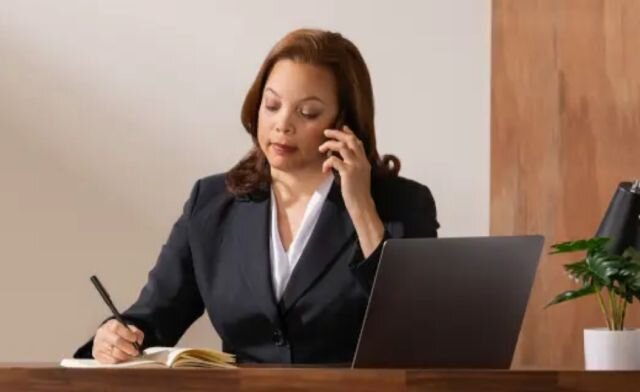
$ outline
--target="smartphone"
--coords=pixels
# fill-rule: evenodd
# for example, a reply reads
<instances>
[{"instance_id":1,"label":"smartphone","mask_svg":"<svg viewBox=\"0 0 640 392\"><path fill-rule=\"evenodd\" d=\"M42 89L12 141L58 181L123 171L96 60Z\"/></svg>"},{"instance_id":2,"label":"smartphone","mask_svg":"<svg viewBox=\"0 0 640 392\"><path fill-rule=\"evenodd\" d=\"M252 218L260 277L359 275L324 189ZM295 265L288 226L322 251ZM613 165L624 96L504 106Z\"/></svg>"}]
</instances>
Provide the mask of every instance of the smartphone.
<instances>
[{"instance_id":1,"label":"smartphone","mask_svg":"<svg viewBox=\"0 0 640 392\"><path fill-rule=\"evenodd\" d=\"M341 110L340 110L336 118L336 120L334 124L334 129L342 130L342 128L345 124L344 123L344 112Z\"/></svg>"},{"instance_id":2,"label":"smartphone","mask_svg":"<svg viewBox=\"0 0 640 392\"><path fill-rule=\"evenodd\" d=\"M344 125L344 111L340 110L333 125L332 129L341 130ZM329 150L326 154L326 158L328 159L330 157L334 155L340 159L342 159L341 155L338 153L331 150ZM340 183L340 177L339 173L336 169L332 169L335 178L338 183ZM325 139L329 141L329 138Z\"/></svg>"},{"instance_id":3,"label":"smartphone","mask_svg":"<svg viewBox=\"0 0 640 392\"><path fill-rule=\"evenodd\" d=\"M341 130L344 125L344 114L342 110L340 110L333 125L332 129ZM328 150L326 156L328 158L334 154L341 159L340 155L338 153L334 153L332 150ZM326 140L330 140L328 137Z\"/></svg>"}]
</instances>

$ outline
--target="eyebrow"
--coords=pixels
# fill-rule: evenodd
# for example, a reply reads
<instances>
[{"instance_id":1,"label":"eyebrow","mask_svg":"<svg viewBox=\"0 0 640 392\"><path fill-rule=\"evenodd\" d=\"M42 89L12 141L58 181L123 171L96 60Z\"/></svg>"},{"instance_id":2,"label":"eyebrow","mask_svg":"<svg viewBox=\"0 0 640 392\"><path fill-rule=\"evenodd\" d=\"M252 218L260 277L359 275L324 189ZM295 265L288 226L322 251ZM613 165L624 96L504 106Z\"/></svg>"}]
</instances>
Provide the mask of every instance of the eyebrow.
<instances>
[{"instance_id":1,"label":"eyebrow","mask_svg":"<svg viewBox=\"0 0 640 392\"><path fill-rule=\"evenodd\" d=\"M324 101L318 97L316 96L308 96L310 97L306 97L300 101L316 100L324 104ZM276 91L269 87L267 87L266 86L265 91L268 91L275 95L279 98L281 98L281 97Z\"/></svg>"}]
</instances>

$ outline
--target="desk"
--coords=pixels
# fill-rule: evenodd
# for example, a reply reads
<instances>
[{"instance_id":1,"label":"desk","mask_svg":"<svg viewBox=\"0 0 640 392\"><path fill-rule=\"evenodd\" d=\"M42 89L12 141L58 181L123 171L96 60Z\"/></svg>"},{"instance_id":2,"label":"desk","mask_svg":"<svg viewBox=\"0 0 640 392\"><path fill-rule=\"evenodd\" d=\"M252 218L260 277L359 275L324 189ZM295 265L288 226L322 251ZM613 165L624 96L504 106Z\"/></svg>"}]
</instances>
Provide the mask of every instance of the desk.
<instances>
[{"instance_id":1,"label":"desk","mask_svg":"<svg viewBox=\"0 0 640 392\"><path fill-rule=\"evenodd\" d=\"M640 372L531 371L453 370L362 370L340 369L256 367L231 370L169 369L64 369L52 364L0 364L0 391L115 391L125 390L148 391L195 391L199 390L222 391L374 391L431 391L442 392L465 391L516 391L520 392L537 391L610 391L615 392L640 391Z\"/></svg>"}]
</instances>

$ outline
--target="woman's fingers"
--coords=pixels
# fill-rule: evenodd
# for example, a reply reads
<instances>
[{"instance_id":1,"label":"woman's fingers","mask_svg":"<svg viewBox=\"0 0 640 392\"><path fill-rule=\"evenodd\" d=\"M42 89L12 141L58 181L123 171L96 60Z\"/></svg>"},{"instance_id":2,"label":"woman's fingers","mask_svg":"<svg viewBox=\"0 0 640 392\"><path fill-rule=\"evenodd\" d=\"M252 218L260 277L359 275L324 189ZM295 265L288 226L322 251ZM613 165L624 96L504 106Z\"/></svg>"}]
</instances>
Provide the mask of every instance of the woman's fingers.
<instances>
[{"instance_id":1,"label":"woman's fingers","mask_svg":"<svg viewBox=\"0 0 640 392\"><path fill-rule=\"evenodd\" d=\"M142 344L144 340L144 333L136 327L133 325L129 325L128 328L136 335L136 339L135 341L139 344L137 345L142 345Z\"/></svg>"},{"instance_id":2,"label":"woman's fingers","mask_svg":"<svg viewBox=\"0 0 640 392\"><path fill-rule=\"evenodd\" d=\"M123 338L129 342L134 343L142 344L144 337L144 333L133 325L129 325L125 326L118 322L117 321L114 333L115 332L119 336Z\"/></svg>"},{"instance_id":3,"label":"woman's fingers","mask_svg":"<svg viewBox=\"0 0 640 392\"><path fill-rule=\"evenodd\" d=\"M116 348L132 356L136 356L139 354L133 345L133 342L126 339L119 335L115 333L105 335L106 342L110 344ZM134 333L134 342L136 338Z\"/></svg>"},{"instance_id":4,"label":"woman's fingers","mask_svg":"<svg viewBox=\"0 0 640 392\"><path fill-rule=\"evenodd\" d=\"M110 325L110 330L115 334L127 341L132 343L137 341L138 336L133 330L117 321L118 320L109 320L111 321L116 321Z\"/></svg>"},{"instance_id":5,"label":"woman's fingers","mask_svg":"<svg viewBox=\"0 0 640 392\"><path fill-rule=\"evenodd\" d=\"M344 143L351 149L359 155L364 155L364 147L362 141L346 126L341 130L328 129L324 131L325 136L329 138L335 139Z\"/></svg>"},{"instance_id":6,"label":"woman's fingers","mask_svg":"<svg viewBox=\"0 0 640 392\"><path fill-rule=\"evenodd\" d=\"M126 361L132 358L134 356L122 350L118 347L116 345L116 348L115 346L110 354L116 361L121 362Z\"/></svg>"},{"instance_id":7,"label":"woman's fingers","mask_svg":"<svg viewBox=\"0 0 640 392\"><path fill-rule=\"evenodd\" d=\"M369 163L364 148L363 144L349 127L344 126L342 130L328 129L324 131L325 135L331 139L326 141L319 147L319 152L324 153L331 151L336 152L340 154L340 158L332 156L326 159L322 166L323 172L327 172L331 168L335 169L342 175L353 173L365 173L369 168Z\"/></svg>"},{"instance_id":8,"label":"woman's fingers","mask_svg":"<svg viewBox=\"0 0 640 392\"><path fill-rule=\"evenodd\" d=\"M323 143L319 148L319 152L324 153L330 151L338 152L346 162L354 162L357 158L355 152L348 148L345 142L334 140L330 140Z\"/></svg>"},{"instance_id":9,"label":"woman's fingers","mask_svg":"<svg viewBox=\"0 0 640 392\"><path fill-rule=\"evenodd\" d=\"M109 363L107 364L115 363L115 358L111 357L110 353L106 351L104 346L100 347L98 345L95 341L94 344L92 354L92 355L98 362L103 363Z\"/></svg>"},{"instance_id":10,"label":"woman's fingers","mask_svg":"<svg viewBox=\"0 0 640 392\"><path fill-rule=\"evenodd\" d=\"M123 325L116 320L110 320L97 330L92 351L93 356L100 362L105 363L115 363L125 361L131 358L140 355L133 344L135 342L143 343L144 334L140 330L132 326L128 327Z\"/></svg>"},{"instance_id":11,"label":"woman's fingers","mask_svg":"<svg viewBox=\"0 0 640 392\"><path fill-rule=\"evenodd\" d=\"M347 169L347 167L344 161L335 156L331 156L323 162L322 171L325 173L329 171L332 168L338 171L342 177L344 175Z\"/></svg>"}]
</instances>

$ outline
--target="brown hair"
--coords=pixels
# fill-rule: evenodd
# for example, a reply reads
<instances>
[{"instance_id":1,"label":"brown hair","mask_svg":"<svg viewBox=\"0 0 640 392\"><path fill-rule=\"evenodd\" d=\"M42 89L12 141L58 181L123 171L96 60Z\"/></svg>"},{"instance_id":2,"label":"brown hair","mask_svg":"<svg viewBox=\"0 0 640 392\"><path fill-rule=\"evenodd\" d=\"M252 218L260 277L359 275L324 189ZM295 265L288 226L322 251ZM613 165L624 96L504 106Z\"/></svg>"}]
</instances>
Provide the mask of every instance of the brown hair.
<instances>
[{"instance_id":1,"label":"brown hair","mask_svg":"<svg viewBox=\"0 0 640 392\"><path fill-rule=\"evenodd\" d=\"M258 115L265 83L273 67L279 60L288 59L298 62L326 67L333 72L337 82L338 100L340 111L344 124L348 125L363 143L366 155L371 165L373 176L397 176L400 168L400 162L396 156L388 155L380 158L376 148L374 120L374 103L372 87L368 69L357 47L350 41L337 33L312 29L300 29L289 33L272 48L263 63L245 98L241 113L241 121L246 131L251 135L254 145L247 155L227 173L225 181L228 191L237 196L246 196L256 191L265 189L271 181L268 161L258 145L257 138Z\"/></svg>"}]
</instances>

